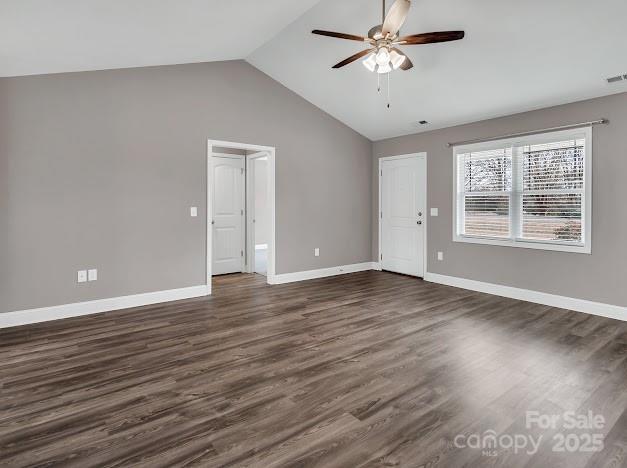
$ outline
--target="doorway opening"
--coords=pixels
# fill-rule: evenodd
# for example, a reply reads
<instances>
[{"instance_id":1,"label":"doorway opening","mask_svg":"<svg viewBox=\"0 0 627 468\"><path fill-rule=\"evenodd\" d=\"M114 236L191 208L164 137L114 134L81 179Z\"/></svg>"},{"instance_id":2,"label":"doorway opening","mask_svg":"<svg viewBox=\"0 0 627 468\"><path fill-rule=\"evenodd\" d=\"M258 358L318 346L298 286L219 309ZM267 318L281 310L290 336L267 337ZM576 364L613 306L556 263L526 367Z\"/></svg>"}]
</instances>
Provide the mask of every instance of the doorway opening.
<instances>
[{"instance_id":1,"label":"doorway opening","mask_svg":"<svg viewBox=\"0 0 627 468\"><path fill-rule=\"evenodd\" d=\"M220 277L219 284L229 284L237 280L236 275L258 275L255 280L273 284L275 272L275 148L271 147L232 142L209 140L207 158L207 271L206 278L208 294L212 294L212 278ZM232 277L227 280L223 279L227 275Z\"/></svg>"},{"instance_id":2,"label":"doorway opening","mask_svg":"<svg viewBox=\"0 0 627 468\"><path fill-rule=\"evenodd\" d=\"M379 158L379 260L381 269L394 272L423 278L427 269L427 157L426 153L420 153Z\"/></svg>"},{"instance_id":3,"label":"doorway opening","mask_svg":"<svg viewBox=\"0 0 627 468\"><path fill-rule=\"evenodd\" d=\"M268 241L270 230L270 212L268 204L268 152L257 152L247 155L246 159L247 211L247 225L250 231L247 239L249 243L247 251L249 255L247 263L250 272L267 276L268 266Z\"/></svg>"}]
</instances>

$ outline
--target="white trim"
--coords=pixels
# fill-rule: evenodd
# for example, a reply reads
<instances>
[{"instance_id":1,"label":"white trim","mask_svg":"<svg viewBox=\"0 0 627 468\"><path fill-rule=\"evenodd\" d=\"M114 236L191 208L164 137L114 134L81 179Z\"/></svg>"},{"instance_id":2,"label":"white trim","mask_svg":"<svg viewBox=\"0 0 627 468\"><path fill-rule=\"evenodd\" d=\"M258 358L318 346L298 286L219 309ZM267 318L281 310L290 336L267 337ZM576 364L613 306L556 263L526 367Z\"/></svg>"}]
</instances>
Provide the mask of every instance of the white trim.
<instances>
[{"instance_id":1,"label":"white trim","mask_svg":"<svg viewBox=\"0 0 627 468\"><path fill-rule=\"evenodd\" d=\"M212 231L210 221L212 218L212 202L211 191L212 183L210 159L213 153L213 147L236 149L255 152L266 152L268 155L268 201L270 208L270 234L268 243L267 284L273 284L273 279L275 275L276 255L276 244L275 240L276 230L275 224L276 216L275 212L276 208L275 203L275 148L273 147L208 139L207 143L206 200L207 204L206 223L206 273L207 295L211 294L212 262Z\"/></svg>"},{"instance_id":2,"label":"white trim","mask_svg":"<svg viewBox=\"0 0 627 468\"><path fill-rule=\"evenodd\" d=\"M82 302L3 313L0 313L0 328L29 324L80 316L159 303L206 296L207 290L207 285L189 287L130 295Z\"/></svg>"},{"instance_id":3,"label":"white trim","mask_svg":"<svg viewBox=\"0 0 627 468\"><path fill-rule=\"evenodd\" d=\"M524 137L510 138L480 142L453 147L453 241L456 242L558 251L585 254L591 254L592 222L592 164L593 152L592 148L593 132L592 127L583 128L579 127L571 130L551 131ZM564 139L570 139L583 136L585 140L584 156L584 190L568 190L543 191L543 193L577 192L581 191L583 199L582 208L582 227L583 243L571 243L559 241L544 241L520 238L520 218L522 207L522 195L529 192L523 192L521 187L516 185L519 181L516 173L519 162L515 151L512 151L512 182L513 186L511 192L494 192L489 194L498 194L510 197L510 236L505 238L495 238L476 236L468 236L460 233L464 211L463 206L464 197L460 195L459 188L460 182L458 155L474 151L479 151L507 147L515 148L528 144L548 143ZM487 192L477 192L478 196L488 194Z\"/></svg>"},{"instance_id":4,"label":"white trim","mask_svg":"<svg viewBox=\"0 0 627 468\"><path fill-rule=\"evenodd\" d=\"M226 158L231 159L240 159L245 158L245 155L227 153L213 152L212 157Z\"/></svg>"},{"instance_id":5,"label":"white trim","mask_svg":"<svg viewBox=\"0 0 627 468\"><path fill-rule=\"evenodd\" d=\"M261 250L255 243L255 225L254 221L256 217L255 210L255 165L252 163L256 160L261 160L268 161L268 152L262 151L246 155L246 246L246 271L249 273L255 273L255 250ZM268 249L268 244L263 244L265 249ZM266 179L268 179L268 174L266 170Z\"/></svg>"},{"instance_id":6,"label":"white trim","mask_svg":"<svg viewBox=\"0 0 627 468\"><path fill-rule=\"evenodd\" d=\"M375 262L365 262L363 263L353 264L321 269L296 272L275 275L272 284L282 284L333 276L364 271L377 269L378 264Z\"/></svg>"},{"instance_id":7,"label":"white trim","mask_svg":"<svg viewBox=\"0 0 627 468\"><path fill-rule=\"evenodd\" d=\"M507 247L511 247L533 249L557 251L590 254L590 250L585 248L582 244L569 245L562 243L546 241L534 241L526 240L522 241L518 240L513 241L508 238L504 239L485 237L476 237L464 235L460 235L453 239L454 242L480 244Z\"/></svg>"},{"instance_id":8,"label":"white trim","mask_svg":"<svg viewBox=\"0 0 627 468\"><path fill-rule=\"evenodd\" d=\"M427 281L485 293L525 301L561 308L624 321L627 321L627 307L607 304L536 291L490 283L450 276L427 272L424 279Z\"/></svg>"},{"instance_id":9,"label":"white trim","mask_svg":"<svg viewBox=\"0 0 627 468\"><path fill-rule=\"evenodd\" d=\"M425 165L425 171L424 178L425 184L424 188L425 214L423 221L424 225L423 260L423 273L422 277L427 274L428 266L428 220L429 216L427 212L429 206L428 201L428 158L426 152L408 154L392 156L380 157L378 161L378 210L376 214L378 227L378 252L376 262L377 270L381 271L382 237L382 225L381 221L382 199L381 187L382 171L382 162L387 161L414 158L419 158L424 157Z\"/></svg>"},{"instance_id":10,"label":"white trim","mask_svg":"<svg viewBox=\"0 0 627 468\"><path fill-rule=\"evenodd\" d=\"M266 146L251 144L234 142L217 140L213 140L209 139L208 141L210 144L212 146L231 149L235 149L247 151L253 151L258 152L263 151L274 152L275 148L270 146Z\"/></svg>"},{"instance_id":11,"label":"white trim","mask_svg":"<svg viewBox=\"0 0 627 468\"><path fill-rule=\"evenodd\" d=\"M379 161L385 161L398 160L414 158L418 156L423 156L427 157L425 152L420 152L418 153L413 153L390 156L381 157L380 156Z\"/></svg>"}]
</instances>

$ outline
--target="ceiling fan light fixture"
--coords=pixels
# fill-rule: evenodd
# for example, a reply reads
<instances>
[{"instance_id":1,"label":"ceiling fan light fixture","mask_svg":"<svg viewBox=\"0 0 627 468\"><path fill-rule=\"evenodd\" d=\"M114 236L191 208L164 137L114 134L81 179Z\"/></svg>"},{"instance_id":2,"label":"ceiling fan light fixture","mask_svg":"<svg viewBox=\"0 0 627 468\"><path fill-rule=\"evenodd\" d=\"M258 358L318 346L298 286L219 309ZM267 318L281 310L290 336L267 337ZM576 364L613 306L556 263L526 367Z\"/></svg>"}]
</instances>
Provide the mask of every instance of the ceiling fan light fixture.
<instances>
[{"instance_id":1,"label":"ceiling fan light fixture","mask_svg":"<svg viewBox=\"0 0 627 468\"><path fill-rule=\"evenodd\" d=\"M362 62L365 67L371 72L374 72L377 65L375 53L370 53Z\"/></svg>"},{"instance_id":2,"label":"ceiling fan light fixture","mask_svg":"<svg viewBox=\"0 0 627 468\"><path fill-rule=\"evenodd\" d=\"M389 50L385 47L381 47L377 52L376 57L376 62L379 66L383 66L389 64L390 60L390 54Z\"/></svg>"},{"instance_id":3,"label":"ceiling fan light fixture","mask_svg":"<svg viewBox=\"0 0 627 468\"><path fill-rule=\"evenodd\" d=\"M381 74L385 74L388 73L392 71L392 66L391 68L390 63L386 63L382 65L379 65L377 69L377 73Z\"/></svg>"},{"instance_id":4,"label":"ceiling fan light fixture","mask_svg":"<svg viewBox=\"0 0 627 468\"><path fill-rule=\"evenodd\" d=\"M404 62L406 58L406 56L402 54L400 54L394 50L392 50L390 54L390 61L394 70L398 69Z\"/></svg>"},{"instance_id":5,"label":"ceiling fan light fixture","mask_svg":"<svg viewBox=\"0 0 627 468\"><path fill-rule=\"evenodd\" d=\"M382 24L372 27L365 36L316 29L311 32L318 35L365 43L367 48L358 52L336 64L331 68L338 69L360 60L367 70L377 74L378 91L381 92L381 74L387 74L388 92L388 103L386 107L390 108L390 73L394 70L400 69L404 71L412 69L414 65L409 57L399 48L400 46L430 44L461 40L465 35L465 31L442 31L400 36L399 32L407 17L411 4L411 0L395 0L390 8L386 11L386 0L382 0Z\"/></svg>"}]
</instances>

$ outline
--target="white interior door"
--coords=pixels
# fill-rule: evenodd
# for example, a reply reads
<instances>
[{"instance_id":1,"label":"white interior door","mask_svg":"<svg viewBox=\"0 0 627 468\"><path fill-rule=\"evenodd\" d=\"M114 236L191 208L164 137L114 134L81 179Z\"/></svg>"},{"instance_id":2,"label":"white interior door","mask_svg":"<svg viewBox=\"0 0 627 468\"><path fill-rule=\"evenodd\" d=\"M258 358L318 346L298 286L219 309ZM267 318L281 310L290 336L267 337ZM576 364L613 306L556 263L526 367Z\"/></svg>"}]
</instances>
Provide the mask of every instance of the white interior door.
<instances>
[{"instance_id":1,"label":"white interior door","mask_svg":"<svg viewBox=\"0 0 627 468\"><path fill-rule=\"evenodd\" d=\"M244 271L244 245L245 241L244 232L244 156L226 157L213 156L212 160L213 164L213 212L212 227L213 231L212 274L217 275Z\"/></svg>"},{"instance_id":2,"label":"white interior door","mask_svg":"<svg viewBox=\"0 0 627 468\"><path fill-rule=\"evenodd\" d=\"M415 156L407 158L383 160L381 166L382 170L381 179L381 265L381 269L415 276L424 277L425 264L424 253L426 234L425 228L426 210L426 164L424 156Z\"/></svg>"}]
</instances>

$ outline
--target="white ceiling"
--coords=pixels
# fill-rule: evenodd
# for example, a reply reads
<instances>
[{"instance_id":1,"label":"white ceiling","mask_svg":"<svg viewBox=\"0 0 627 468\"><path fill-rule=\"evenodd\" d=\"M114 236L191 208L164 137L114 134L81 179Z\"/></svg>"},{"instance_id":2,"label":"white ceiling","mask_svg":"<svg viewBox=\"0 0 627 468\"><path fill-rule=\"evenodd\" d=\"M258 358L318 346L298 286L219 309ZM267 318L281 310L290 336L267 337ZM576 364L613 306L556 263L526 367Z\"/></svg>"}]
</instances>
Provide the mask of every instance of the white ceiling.
<instances>
[{"instance_id":1,"label":"white ceiling","mask_svg":"<svg viewBox=\"0 0 627 468\"><path fill-rule=\"evenodd\" d=\"M238 59L244 58L315 4L315 0L38 0L0 0L0 76L8 76L184 63Z\"/></svg>"},{"instance_id":2,"label":"white ceiling","mask_svg":"<svg viewBox=\"0 0 627 468\"><path fill-rule=\"evenodd\" d=\"M372 140L449 126L597 96L627 91L627 81L609 86L603 78L627 72L627 37L624 32L627 2L623 0L415 0L402 33L409 34L431 31L465 29L466 39L452 43L403 47L416 66L408 72L396 71L391 76L391 109L385 107L385 85L381 94L376 92L376 77L357 62L337 71L330 66L360 50L364 44L311 35L314 28L361 34L380 21L380 0L54 0L0 0L0 76L7 76L247 58L251 64ZM418 128L413 123L424 118L430 125Z\"/></svg>"},{"instance_id":3,"label":"white ceiling","mask_svg":"<svg viewBox=\"0 0 627 468\"><path fill-rule=\"evenodd\" d=\"M608 85L603 78L627 72L627 36L625 32L626 0L414 0L402 33L408 34L444 30L466 30L466 38L458 42L403 47L414 63L413 70L392 72L391 109L385 107L385 97L376 93L376 77L358 62L334 71L330 66L362 49L364 44L311 35L310 30L317 28L364 35L370 27L380 22L380 3L376 0L323 0L294 22L284 31L253 53L248 60L261 70L372 140L444 127L627 90L627 83ZM432 124L418 129L413 123L423 119Z\"/></svg>"}]
</instances>

